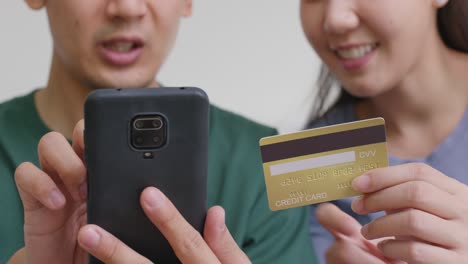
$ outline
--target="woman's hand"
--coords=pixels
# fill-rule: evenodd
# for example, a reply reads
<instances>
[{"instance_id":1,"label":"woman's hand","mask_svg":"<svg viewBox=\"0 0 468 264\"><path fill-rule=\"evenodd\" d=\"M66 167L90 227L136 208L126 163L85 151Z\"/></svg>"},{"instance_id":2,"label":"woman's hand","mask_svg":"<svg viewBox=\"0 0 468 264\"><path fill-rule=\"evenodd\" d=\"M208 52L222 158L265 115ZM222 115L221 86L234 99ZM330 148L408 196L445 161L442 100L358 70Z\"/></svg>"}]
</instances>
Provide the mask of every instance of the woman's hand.
<instances>
[{"instance_id":1,"label":"woman's hand","mask_svg":"<svg viewBox=\"0 0 468 264\"><path fill-rule=\"evenodd\" d=\"M378 241L369 241L360 234L361 226L355 219L344 212L334 205L329 203L326 203L319 206L316 212L317 217L321 225L325 227L334 237L335 241L331 247L327 250L326 259L328 264L360 264L364 263L369 264L387 264L402 263L397 261L393 261L385 257L382 252L378 249L377 245Z\"/></svg>"},{"instance_id":2,"label":"woman's hand","mask_svg":"<svg viewBox=\"0 0 468 264\"><path fill-rule=\"evenodd\" d=\"M365 214L381 211L387 211L387 215L377 219L366 225L361 230L361 234L367 239L375 239L389 237L395 237L379 242L378 247L386 257L405 261L409 263L468 263L468 190L467 186L426 165L415 163L373 170L353 180L353 188L363 193L363 196L353 201L352 208L356 213Z\"/></svg>"}]
</instances>

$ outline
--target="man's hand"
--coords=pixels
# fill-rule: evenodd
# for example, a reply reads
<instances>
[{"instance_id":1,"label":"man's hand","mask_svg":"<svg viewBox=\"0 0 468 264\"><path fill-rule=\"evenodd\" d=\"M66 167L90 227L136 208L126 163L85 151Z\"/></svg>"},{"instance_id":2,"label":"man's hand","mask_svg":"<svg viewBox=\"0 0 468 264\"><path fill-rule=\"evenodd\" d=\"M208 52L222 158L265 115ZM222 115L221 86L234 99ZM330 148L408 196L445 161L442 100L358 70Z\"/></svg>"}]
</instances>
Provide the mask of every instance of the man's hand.
<instances>
[{"instance_id":1,"label":"man's hand","mask_svg":"<svg viewBox=\"0 0 468 264\"><path fill-rule=\"evenodd\" d=\"M25 248L13 257L12 261L20 261L20 263L88 263L88 252L106 263L150 263L147 259L139 255L108 232L94 225L86 225L86 169L83 161L84 149L83 133L85 124L81 120L74 129L72 147L63 136L55 132L48 133L41 140L38 147L41 169L30 163L23 163L16 169L15 178L24 207L25 225ZM251 263L237 245L226 227L224 219L224 210L220 207L213 207L208 212L205 224L204 238L183 218L171 202L157 188L149 187L142 193L140 201L143 209L149 218L159 229L169 242L177 256L184 263Z\"/></svg>"},{"instance_id":2,"label":"man's hand","mask_svg":"<svg viewBox=\"0 0 468 264\"><path fill-rule=\"evenodd\" d=\"M149 187L142 193L140 201L143 209L149 218L167 239L171 245L179 259L183 263L251 263L243 252L242 252L233 239L226 227L224 219L225 215L224 210L220 207L216 206L211 208L208 212L205 227L204 238L187 222L173 205L162 192L155 188ZM109 233L95 225L87 225L81 229L78 236L78 240L81 246L91 254L106 263L118 264L122 263L152 263L134 251Z\"/></svg>"},{"instance_id":3,"label":"man's hand","mask_svg":"<svg viewBox=\"0 0 468 264\"><path fill-rule=\"evenodd\" d=\"M79 229L86 223L86 171L83 159L83 151L84 147L83 136L84 123L82 121L77 124L73 134L73 147L68 143L67 139L57 132L48 133L39 141L38 152L41 168L37 167L31 163L23 163L16 169L15 179L24 208L25 263L87 263L87 254L79 246L76 239Z\"/></svg>"}]
</instances>

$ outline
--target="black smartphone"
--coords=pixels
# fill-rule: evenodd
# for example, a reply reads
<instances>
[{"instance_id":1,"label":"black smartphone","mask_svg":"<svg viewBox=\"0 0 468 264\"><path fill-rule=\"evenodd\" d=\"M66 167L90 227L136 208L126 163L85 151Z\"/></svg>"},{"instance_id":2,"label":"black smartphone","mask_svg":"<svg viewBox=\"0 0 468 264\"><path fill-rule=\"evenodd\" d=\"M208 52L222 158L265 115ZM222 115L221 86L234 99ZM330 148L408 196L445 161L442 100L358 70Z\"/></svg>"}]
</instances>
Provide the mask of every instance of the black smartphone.
<instances>
[{"instance_id":1,"label":"black smartphone","mask_svg":"<svg viewBox=\"0 0 468 264\"><path fill-rule=\"evenodd\" d=\"M150 221L144 213L139 201L142 191L149 186L156 186L170 199L185 218L193 227L202 232L206 213L206 198L209 120L209 102L206 93L198 88L181 87L183 88L152 88L102 89L92 92L87 98L85 104L85 159L88 181L88 223L98 225L111 233L137 252L156 263L180 263L166 239ZM102 263L92 257L89 263Z\"/></svg>"}]
</instances>

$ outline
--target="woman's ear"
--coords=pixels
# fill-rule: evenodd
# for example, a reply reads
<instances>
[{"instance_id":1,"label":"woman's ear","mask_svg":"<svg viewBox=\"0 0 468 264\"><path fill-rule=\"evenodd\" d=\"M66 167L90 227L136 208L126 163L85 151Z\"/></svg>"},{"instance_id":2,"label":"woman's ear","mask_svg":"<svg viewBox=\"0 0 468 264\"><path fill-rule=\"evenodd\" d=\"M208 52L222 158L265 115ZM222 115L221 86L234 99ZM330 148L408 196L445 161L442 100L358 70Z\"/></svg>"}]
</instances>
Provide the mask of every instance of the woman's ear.
<instances>
[{"instance_id":1,"label":"woman's ear","mask_svg":"<svg viewBox=\"0 0 468 264\"><path fill-rule=\"evenodd\" d=\"M448 2L450 0L433 0L433 2L435 6L435 7L440 8L444 7Z\"/></svg>"},{"instance_id":2,"label":"woman's ear","mask_svg":"<svg viewBox=\"0 0 468 264\"><path fill-rule=\"evenodd\" d=\"M184 5L182 14L184 17L188 17L192 15L192 10L193 4L192 0L184 0L184 4L182 5Z\"/></svg>"},{"instance_id":3,"label":"woman's ear","mask_svg":"<svg viewBox=\"0 0 468 264\"><path fill-rule=\"evenodd\" d=\"M38 10L44 7L45 6L46 0L25 0L25 1L30 8L36 10Z\"/></svg>"}]
</instances>

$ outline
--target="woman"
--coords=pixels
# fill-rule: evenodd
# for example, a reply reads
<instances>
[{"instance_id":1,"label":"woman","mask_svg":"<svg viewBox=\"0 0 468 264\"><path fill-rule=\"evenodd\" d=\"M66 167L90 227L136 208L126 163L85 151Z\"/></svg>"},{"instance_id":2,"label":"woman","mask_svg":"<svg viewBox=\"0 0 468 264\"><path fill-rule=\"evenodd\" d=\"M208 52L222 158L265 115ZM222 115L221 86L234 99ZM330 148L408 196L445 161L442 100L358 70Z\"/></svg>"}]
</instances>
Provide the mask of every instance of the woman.
<instances>
[{"instance_id":1,"label":"woman","mask_svg":"<svg viewBox=\"0 0 468 264\"><path fill-rule=\"evenodd\" d=\"M365 194L354 201L347 199L311 208L312 214L310 233L318 254L329 263L468 263L468 189L465 185L468 181L468 163L465 158L468 154L468 58L468 23L464 20L468 10L468 2L464 0L421 0L417 1L399 0L302 0L301 15L304 31L310 43L324 63L319 81L320 87L313 120L308 128L334 124L381 116L386 120L388 147L391 167L371 171L353 180L353 187ZM342 88L340 99L330 109L324 111L329 92L336 80Z\"/></svg>"}]
</instances>

